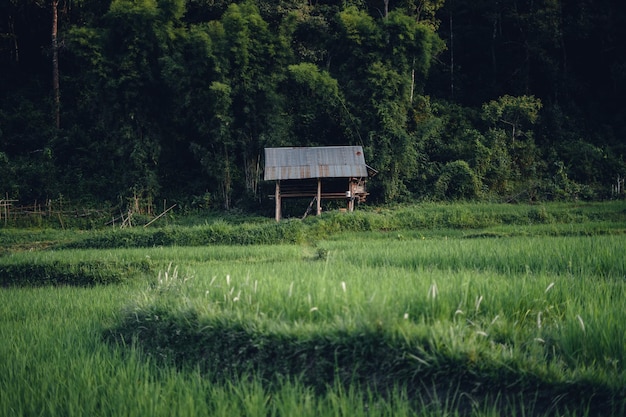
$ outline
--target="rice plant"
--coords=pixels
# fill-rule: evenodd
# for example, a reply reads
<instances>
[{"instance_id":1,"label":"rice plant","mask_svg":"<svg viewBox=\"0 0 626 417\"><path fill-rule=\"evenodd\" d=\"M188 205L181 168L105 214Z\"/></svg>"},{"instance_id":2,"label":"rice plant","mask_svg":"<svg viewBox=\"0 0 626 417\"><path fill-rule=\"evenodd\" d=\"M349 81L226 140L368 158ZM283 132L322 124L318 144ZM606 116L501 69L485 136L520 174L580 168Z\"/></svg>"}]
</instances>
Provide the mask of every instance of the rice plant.
<instances>
[{"instance_id":1,"label":"rice plant","mask_svg":"<svg viewBox=\"0 0 626 417\"><path fill-rule=\"evenodd\" d=\"M270 245L146 246L115 249L52 249L54 242L29 247L24 234L0 258L0 299L0 415L82 416L209 415L284 416L294 415L433 416L549 416L625 415L626 407L625 341L622 325L626 319L622 303L626 291L625 236L620 230L621 208L594 218L599 209L554 206L531 215L528 208L506 207L509 224L492 207L462 206L413 213L407 208L363 214L349 221L341 213L286 227L299 243ZM335 234L329 240L300 234L332 225L345 230L364 226L368 232ZM26 270L73 274L76 280L30 282L26 275ZM439 218L440 224L456 222L461 229L405 228ZM253 226L217 224L226 233L257 233ZM80 284L91 273L118 279ZM490 223L489 229L466 229L461 225ZM191 235L172 229L171 240ZM519 225L533 216L544 223ZM160 229L164 240L171 229Z\"/></svg>"}]
</instances>

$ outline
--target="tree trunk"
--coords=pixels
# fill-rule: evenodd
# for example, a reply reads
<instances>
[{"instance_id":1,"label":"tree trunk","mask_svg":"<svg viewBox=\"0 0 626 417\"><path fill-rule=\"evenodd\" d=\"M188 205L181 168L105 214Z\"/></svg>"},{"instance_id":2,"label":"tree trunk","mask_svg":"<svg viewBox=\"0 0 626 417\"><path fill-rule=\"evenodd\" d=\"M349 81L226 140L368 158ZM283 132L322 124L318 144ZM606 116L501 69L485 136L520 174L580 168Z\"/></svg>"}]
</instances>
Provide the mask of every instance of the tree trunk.
<instances>
[{"instance_id":1,"label":"tree trunk","mask_svg":"<svg viewBox=\"0 0 626 417\"><path fill-rule=\"evenodd\" d=\"M453 16L451 11L449 18L450 42L449 48L450 52L450 94L451 100L454 100L454 41L453 20Z\"/></svg>"},{"instance_id":2,"label":"tree trunk","mask_svg":"<svg viewBox=\"0 0 626 417\"><path fill-rule=\"evenodd\" d=\"M11 32L10 35L13 41L13 51L12 55L14 59L14 60L17 64L19 61L19 51L18 38L16 32L15 34L14 18L13 16L9 16L9 28Z\"/></svg>"},{"instance_id":3,"label":"tree trunk","mask_svg":"<svg viewBox=\"0 0 626 417\"><path fill-rule=\"evenodd\" d=\"M244 155L244 165L245 181L246 191L251 192L255 199L257 197L259 180L260 180L260 153L255 156Z\"/></svg>"},{"instance_id":4,"label":"tree trunk","mask_svg":"<svg viewBox=\"0 0 626 417\"><path fill-rule=\"evenodd\" d=\"M413 58L413 62L412 66L411 75L410 95L410 103L413 103L414 92L415 86L415 58Z\"/></svg>"},{"instance_id":5,"label":"tree trunk","mask_svg":"<svg viewBox=\"0 0 626 417\"><path fill-rule=\"evenodd\" d=\"M51 31L52 55L52 76L54 100L55 124L56 128L60 129L60 95L59 72L58 43L57 30L58 32L58 8L59 0L52 0L52 27Z\"/></svg>"},{"instance_id":6,"label":"tree trunk","mask_svg":"<svg viewBox=\"0 0 626 417\"><path fill-rule=\"evenodd\" d=\"M224 170L222 182L222 187L224 210L230 210L230 202L232 187L232 180L231 176L230 163L228 149L227 145L224 146Z\"/></svg>"}]
</instances>

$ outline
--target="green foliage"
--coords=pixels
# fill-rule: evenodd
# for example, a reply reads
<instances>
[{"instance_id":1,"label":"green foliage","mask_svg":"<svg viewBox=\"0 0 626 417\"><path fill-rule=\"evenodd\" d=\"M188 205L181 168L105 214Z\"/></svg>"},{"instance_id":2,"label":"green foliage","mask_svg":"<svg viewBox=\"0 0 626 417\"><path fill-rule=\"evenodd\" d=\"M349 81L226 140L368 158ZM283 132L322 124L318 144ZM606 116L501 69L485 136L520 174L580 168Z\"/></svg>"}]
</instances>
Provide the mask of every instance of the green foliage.
<instances>
[{"instance_id":1,"label":"green foliage","mask_svg":"<svg viewBox=\"0 0 626 417\"><path fill-rule=\"evenodd\" d=\"M289 93L284 105L289 114L289 131L285 143L277 143L283 145L301 146L322 145L342 145L341 138L349 129L343 104L344 99L341 95L337 81L327 71L323 71L317 66L311 63L301 63L288 66L285 79L282 84L284 91Z\"/></svg>"},{"instance_id":2,"label":"green foliage","mask_svg":"<svg viewBox=\"0 0 626 417\"><path fill-rule=\"evenodd\" d=\"M542 165L536 145L533 138L532 127L537 121L540 110L542 106L541 101L531 96L524 96L518 97L504 96L483 106L482 116L491 126L486 138L485 146L490 150L487 154L488 163L480 162L488 167L485 173L487 186L498 193L509 193L526 188L532 188L540 176Z\"/></svg>"},{"instance_id":3,"label":"green foliage","mask_svg":"<svg viewBox=\"0 0 626 417\"><path fill-rule=\"evenodd\" d=\"M483 118L493 126L501 126L506 130L510 130L510 136L512 143L520 137L529 139L527 130L536 123L542 106L541 101L532 96L526 96L514 97L506 95L496 100L491 101L483 106Z\"/></svg>"},{"instance_id":4,"label":"green foliage","mask_svg":"<svg viewBox=\"0 0 626 417\"><path fill-rule=\"evenodd\" d=\"M443 200L472 199L479 196L481 189L481 183L479 178L465 161L454 161L446 164L443 168L440 175L435 184L435 196Z\"/></svg>"},{"instance_id":5,"label":"green foliage","mask_svg":"<svg viewBox=\"0 0 626 417\"><path fill-rule=\"evenodd\" d=\"M363 145L368 163L381 173L370 181L371 201L389 203L442 197L440 174L447 164L465 160L482 185L481 193L463 192L464 198L511 200L621 198L623 193L610 192L613 185L625 176L623 109L617 104L624 93L619 29L625 13L613 6L562 9L553 3L445 3L440 0L317 2L300 1L113 0L106 2L80 1L60 11L59 24L62 125L58 128L51 122L50 55L49 17L43 1L7 2L1 7L0 38L0 127L0 192L27 203L60 194L98 204L123 200L134 194L150 199L176 199L189 206L197 195L210 195L213 208L254 210L268 203L260 185L263 147L272 146ZM588 39L580 41L578 33L592 33Z\"/></svg>"},{"instance_id":6,"label":"green foliage","mask_svg":"<svg viewBox=\"0 0 626 417\"><path fill-rule=\"evenodd\" d=\"M364 11L359 9L355 6L348 6L339 13L338 17L341 27L344 32L345 39L358 48L370 46L371 47L377 47L382 35L379 28L376 24L373 18Z\"/></svg>"}]
</instances>

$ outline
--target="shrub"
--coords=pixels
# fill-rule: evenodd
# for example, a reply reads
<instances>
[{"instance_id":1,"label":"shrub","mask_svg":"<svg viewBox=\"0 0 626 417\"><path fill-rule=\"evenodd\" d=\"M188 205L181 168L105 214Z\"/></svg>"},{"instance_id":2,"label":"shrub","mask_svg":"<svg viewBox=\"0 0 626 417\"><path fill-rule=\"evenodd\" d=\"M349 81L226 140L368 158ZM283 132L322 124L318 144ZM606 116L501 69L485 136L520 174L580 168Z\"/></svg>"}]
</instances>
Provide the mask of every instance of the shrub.
<instances>
[{"instance_id":1,"label":"shrub","mask_svg":"<svg viewBox=\"0 0 626 417\"><path fill-rule=\"evenodd\" d=\"M446 164L443 168L441 173L435 184L435 193L438 198L443 200L450 199L454 200L475 198L479 195L482 183L466 161L457 160Z\"/></svg>"},{"instance_id":2,"label":"shrub","mask_svg":"<svg viewBox=\"0 0 626 417\"><path fill-rule=\"evenodd\" d=\"M120 283L141 273L147 273L151 268L146 260L127 263L96 261L84 261L73 263L54 261L39 263L21 263L0 265L0 286L35 286L56 285L89 286L100 284Z\"/></svg>"}]
</instances>

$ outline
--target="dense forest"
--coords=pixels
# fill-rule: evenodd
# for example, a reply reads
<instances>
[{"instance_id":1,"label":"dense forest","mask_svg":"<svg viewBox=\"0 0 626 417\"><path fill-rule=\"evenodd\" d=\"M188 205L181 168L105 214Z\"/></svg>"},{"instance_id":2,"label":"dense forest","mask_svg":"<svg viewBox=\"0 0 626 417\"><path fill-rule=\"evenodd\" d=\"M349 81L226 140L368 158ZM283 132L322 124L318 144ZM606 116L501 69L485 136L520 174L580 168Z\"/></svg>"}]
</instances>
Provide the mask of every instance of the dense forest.
<instances>
[{"instance_id":1,"label":"dense forest","mask_svg":"<svg viewBox=\"0 0 626 417\"><path fill-rule=\"evenodd\" d=\"M263 148L281 146L363 145L368 163L380 173L370 181L371 202L473 199L504 201L613 198L623 190L626 162L626 10L619 0L341 0L0 0L0 197L26 201L63 198L92 204L119 203L134 195L146 200L166 198L189 207L256 209L269 194L262 180Z\"/></svg>"}]
</instances>

